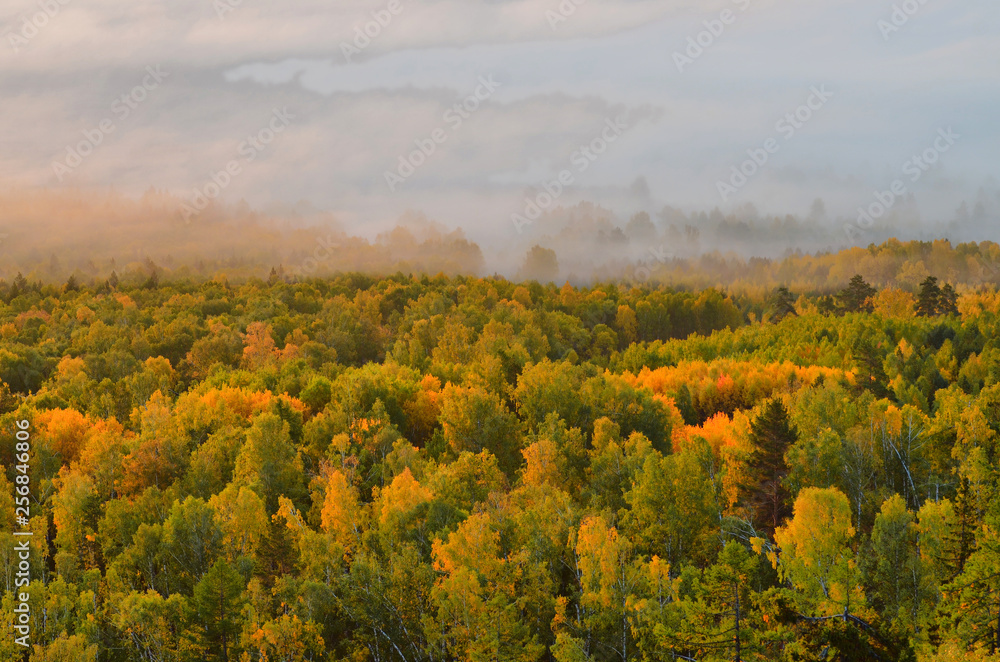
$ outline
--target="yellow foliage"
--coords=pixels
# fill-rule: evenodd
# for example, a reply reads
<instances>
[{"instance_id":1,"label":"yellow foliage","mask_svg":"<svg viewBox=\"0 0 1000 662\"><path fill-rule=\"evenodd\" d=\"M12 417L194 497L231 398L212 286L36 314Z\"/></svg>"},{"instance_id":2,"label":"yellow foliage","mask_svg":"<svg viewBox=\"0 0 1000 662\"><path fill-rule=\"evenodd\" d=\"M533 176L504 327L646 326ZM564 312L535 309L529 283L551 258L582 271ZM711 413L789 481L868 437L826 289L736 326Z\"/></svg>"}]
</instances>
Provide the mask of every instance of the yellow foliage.
<instances>
[{"instance_id":1,"label":"yellow foliage","mask_svg":"<svg viewBox=\"0 0 1000 662\"><path fill-rule=\"evenodd\" d=\"M413 476L408 466L400 474L395 477L390 485L381 492L382 503L380 517L380 523L385 524L395 515L402 515L423 503L432 499L433 495L430 489L423 487Z\"/></svg>"},{"instance_id":2,"label":"yellow foliage","mask_svg":"<svg viewBox=\"0 0 1000 662\"><path fill-rule=\"evenodd\" d=\"M335 469L330 471L327 477L324 503L321 513L321 525L323 530L333 535L335 541L341 545L349 552L355 548L360 535L362 525L361 518L361 506L356 488L350 484L344 473Z\"/></svg>"},{"instance_id":3,"label":"yellow foliage","mask_svg":"<svg viewBox=\"0 0 1000 662\"><path fill-rule=\"evenodd\" d=\"M878 292L873 299L874 313L883 317L905 319L911 318L915 315L916 298L911 294L903 290L894 288L887 288Z\"/></svg>"},{"instance_id":4,"label":"yellow foliage","mask_svg":"<svg viewBox=\"0 0 1000 662\"><path fill-rule=\"evenodd\" d=\"M541 439L521 451L527 463L523 471L522 478L525 485L539 486L547 482L553 485L560 485L560 472L559 453L555 443L548 439Z\"/></svg>"}]
</instances>

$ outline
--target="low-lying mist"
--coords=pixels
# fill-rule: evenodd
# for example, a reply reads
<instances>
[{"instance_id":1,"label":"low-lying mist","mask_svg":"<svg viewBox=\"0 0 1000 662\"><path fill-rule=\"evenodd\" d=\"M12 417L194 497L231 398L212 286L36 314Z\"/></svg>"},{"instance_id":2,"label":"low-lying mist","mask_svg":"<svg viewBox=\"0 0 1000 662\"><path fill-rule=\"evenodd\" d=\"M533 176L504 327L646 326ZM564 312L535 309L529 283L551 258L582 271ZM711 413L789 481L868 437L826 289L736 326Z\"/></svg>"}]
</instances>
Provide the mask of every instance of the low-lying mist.
<instances>
[{"instance_id":1,"label":"low-lying mist","mask_svg":"<svg viewBox=\"0 0 1000 662\"><path fill-rule=\"evenodd\" d=\"M949 220L924 221L912 199L901 200L879 219L829 218L821 199L804 215L766 216L749 204L726 216L721 211L685 211L667 206L620 217L612 210L586 202L545 212L525 226L511 228L509 238L480 246L467 237L475 230L474 219L465 228L448 228L414 211L400 217L395 228L372 237L356 236L333 215L304 205L266 213L250 209L245 203L229 206L214 204L196 216L183 214L181 199L152 189L136 200L114 192L16 191L0 195L0 277L9 282L18 272L30 280L59 283L73 276L80 282L102 281L114 274L121 279L174 278L269 278L310 278L339 272L498 275L514 279L580 283L612 279L690 288L716 287L741 289L787 285L804 290L838 288L856 272L877 284L913 287L929 273L967 286L997 280L1000 251L997 246L1000 192L981 189L976 199L962 203ZM954 252L935 248L979 241Z\"/></svg>"}]
</instances>

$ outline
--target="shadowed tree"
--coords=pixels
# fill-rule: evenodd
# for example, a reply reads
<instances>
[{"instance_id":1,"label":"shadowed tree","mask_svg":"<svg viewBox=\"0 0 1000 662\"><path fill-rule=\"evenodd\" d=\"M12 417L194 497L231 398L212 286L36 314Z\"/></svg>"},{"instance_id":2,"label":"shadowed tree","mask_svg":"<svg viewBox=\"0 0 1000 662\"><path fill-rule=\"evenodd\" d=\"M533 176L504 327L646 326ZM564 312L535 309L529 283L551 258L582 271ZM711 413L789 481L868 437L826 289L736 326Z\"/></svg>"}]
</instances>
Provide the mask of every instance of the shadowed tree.
<instances>
[{"instance_id":1,"label":"shadowed tree","mask_svg":"<svg viewBox=\"0 0 1000 662\"><path fill-rule=\"evenodd\" d=\"M850 281L847 287L838 294L837 298L845 311L849 313L866 312L872 312L873 306L871 299L876 295L877 290L865 281L861 274L856 274Z\"/></svg>"},{"instance_id":2,"label":"shadowed tree","mask_svg":"<svg viewBox=\"0 0 1000 662\"><path fill-rule=\"evenodd\" d=\"M794 305L794 297L785 286L780 286L772 296L770 301L772 313L772 318L775 323L779 322L789 315L793 316L797 316L797 312Z\"/></svg>"},{"instance_id":3,"label":"shadowed tree","mask_svg":"<svg viewBox=\"0 0 1000 662\"><path fill-rule=\"evenodd\" d=\"M787 410L780 399L772 399L765 404L759 416L752 421L750 439L753 449L749 462L748 475L751 482L745 486L745 503L752 511L754 519L768 531L774 531L790 512L788 506L790 496L783 480L789 471L784 454L799 436L795 427L790 423Z\"/></svg>"},{"instance_id":4,"label":"shadowed tree","mask_svg":"<svg viewBox=\"0 0 1000 662\"><path fill-rule=\"evenodd\" d=\"M941 290L937 283L937 278L929 275L920 285L920 290L918 298L916 314L919 316L933 316L940 313L940 306Z\"/></svg>"},{"instance_id":5,"label":"shadowed tree","mask_svg":"<svg viewBox=\"0 0 1000 662\"><path fill-rule=\"evenodd\" d=\"M225 662L235 658L233 646L238 639L242 626L241 620L243 580L239 573L223 559L219 559L194 588L191 604L193 620L191 628L202 647L207 660L214 660Z\"/></svg>"},{"instance_id":6,"label":"shadowed tree","mask_svg":"<svg viewBox=\"0 0 1000 662\"><path fill-rule=\"evenodd\" d=\"M559 271L557 257L555 251L535 245L527 253L520 275L525 280L536 280L543 283L555 281Z\"/></svg>"}]
</instances>

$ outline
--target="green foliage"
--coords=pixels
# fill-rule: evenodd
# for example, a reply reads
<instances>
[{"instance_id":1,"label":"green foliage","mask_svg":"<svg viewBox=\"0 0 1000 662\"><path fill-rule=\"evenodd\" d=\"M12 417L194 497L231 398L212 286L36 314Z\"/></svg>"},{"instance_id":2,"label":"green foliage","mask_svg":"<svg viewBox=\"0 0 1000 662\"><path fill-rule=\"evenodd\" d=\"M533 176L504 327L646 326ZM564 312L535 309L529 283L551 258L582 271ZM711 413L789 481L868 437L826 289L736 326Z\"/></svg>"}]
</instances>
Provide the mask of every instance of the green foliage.
<instances>
[{"instance_id":1,"label":"green foliage","mask_svg":"<svg viewBox=\"0 0 1000 662\"><path fill-rule=\"evenodd\" d=\"M32 425L32 557L33 659L127 662L247 661L622 660L986 659L997 644L1000 417L1000 296L927 280L915 316L897 290L867 270L818 293L793 282L770 298L771 281L730 292L605 283L581 288L495 278L344 275L290 283L278 267L264 280L195 282L132 275L89 286L84 276L56 288L20 278L0 290L0 428L25 418ZM13 619L13 506L20 462L8 443L0 455L0 619ZM938 273L954 274L926 256L931 245L869 248L874 261L923 255ZM558 267L542 248L526 266L547 283ZM9 631L0 633L0 660L19 654Z\"/></svg>"}]
</instances>

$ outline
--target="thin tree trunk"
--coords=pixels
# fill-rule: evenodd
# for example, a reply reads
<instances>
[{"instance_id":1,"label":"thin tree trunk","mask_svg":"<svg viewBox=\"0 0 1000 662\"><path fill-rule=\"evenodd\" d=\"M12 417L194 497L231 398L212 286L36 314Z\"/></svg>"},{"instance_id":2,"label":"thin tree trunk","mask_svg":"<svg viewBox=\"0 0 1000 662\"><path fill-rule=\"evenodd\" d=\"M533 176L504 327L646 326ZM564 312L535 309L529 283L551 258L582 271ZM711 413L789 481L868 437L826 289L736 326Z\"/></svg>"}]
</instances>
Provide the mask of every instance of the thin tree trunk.
<instances>
[{"instance_id":1,"label":"thin tree trunk","mask_svg":"<svg viewBox=\"0 0 1000 662\"><path fill-rule=\"evenodd\" d=\"M735 602L735 657L734 662L741 662L741 647L740 624L740 610L739 589L738 585L734 584Z\"/></svg>"}]
</instances>

